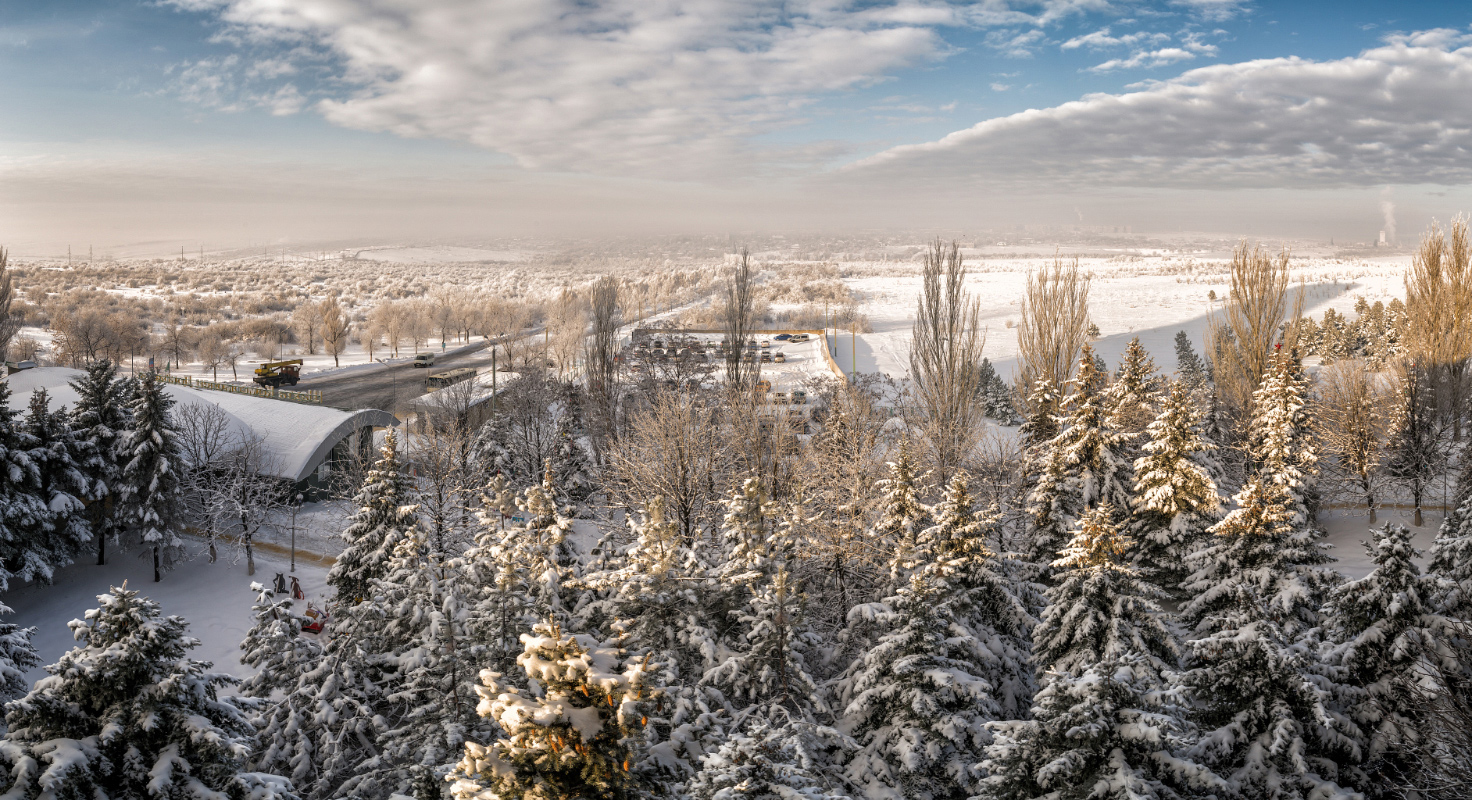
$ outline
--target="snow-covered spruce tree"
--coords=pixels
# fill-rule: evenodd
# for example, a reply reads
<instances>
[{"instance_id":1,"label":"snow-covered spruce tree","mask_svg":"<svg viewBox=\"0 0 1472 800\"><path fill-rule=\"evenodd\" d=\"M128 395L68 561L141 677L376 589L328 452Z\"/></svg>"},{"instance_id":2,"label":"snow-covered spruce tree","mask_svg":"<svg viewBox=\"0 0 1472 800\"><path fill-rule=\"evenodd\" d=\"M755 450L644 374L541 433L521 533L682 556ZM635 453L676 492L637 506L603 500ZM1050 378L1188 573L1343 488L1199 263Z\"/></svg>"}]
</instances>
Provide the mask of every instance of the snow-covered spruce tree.
<instances>
[{"instance_id":1,"label":"snow-covered spruce tree","mask_svg":"<svg viewBox=\"0 0 1472 800\"><path fill-rule=\"evenodd\" d=\"M48 580L55 565L46 557L49 544L39 536L50 516L42 498L39 471L30 454L35 442L17 419L18 414L9 407L11 392L8 383L0 382L0 475L5 476L0 482L0 591L8 589L10 578L17 577L25 581L36 579Z\"/></svg>"},{"instance_id":2,"label":"snow-covered spruce tree","mask_svg":"<svg viewBox=\"0 0 1472 800\"><path fill-rule=\"evenodd\" d=\"M122 464L119 445L133 421L124 402L125 385L118 377L116 365L106 358L89 363L84 375L69 385L78 395L78 400L72 411L72 426L79 451L78 465L88 483L88 490L83 496L91 532L97 543L97 565L104 564L106 542L111 537L115 542L121 527L114 501Z\"/></svg>"},{"instance_id":3,"label":"snow-covered spruce tree","mask_svg":"<svg viewBox=\"0 0 1472 800\"><path fill-rule=\"evenodd\" d=\"M1308 406L1307 380L1296 357L1280 349L1273 357L1259 387L1253 394L1249 439L1251 447L1250 462L1261 479L1281 485L1287 494L1292 527L1299 530L1315 528L1319 492L1315 484L1318 459L1313 419Z\"/></svg>"},{"instance_id":4,"label":"snow-covered spruce tree","mask_svg":"<svg viewBox=\"0 0 1472 800\"><path fill-rule=\"evenodd\" d=\"M256 702L244 704L257 734L250 760L252 768L278 772L290 778L294 785L309 789L317 772L313 763L316 747L311 735L316 727L312 706L303 704L296 690L302 676L317 667L322 655L322 648L316 640L302 635L303 618L292 609L293 602L288 597L275 597L258 582L250 586L258 595L252 611L255 622L240 646L242 652L241 663L255 669L256 673L240 682L240 695ZM282 692L279 703L272 699L278 691Z\"/></svg>"},{"instance_id":5,"label":"snow-covered spruce tree","mask_svg":"<svg viewBox=\"0 0 1472 800\"><path fill-rule=\"evenodd\" d=\"M888 630L840 682L839 697L845 702L840 729L854 737L860 747L846 766L846 779L871 798L902 797L923 799L968 797L977 786L982 749L990 740L984 724L1002 716L995 687L983 677L995 665L996 655L954 619L945 580L924 570L914 574L898 594L879 603L857 607L853 612Z\"/></svg>"},{"instance_id":6,"label":"snow-covered spruce tree","mask_svg":"<svg viewBox=\"0 0 1472 800\"><path fill-rule=\"evenodd\" d=\"M1108 392L1108 403L1114 427L1124 433L1133 434L1137 439L1156 414L1152 409L1160 389L1157 365L1136 336L1129 342Z\"/></svg>"},{"instance_id":7,"label":"snow-covered spruce tree","mask_svg":"<svg viewBox=\"0 0 1472 800\"><path fill-rule=\"evenodd\" d=\"M1085 344L1071 393L1065 401L1060 433L1047 444L1043 469L1028 498L1027 511L1030 517L1027 553L1039 566L1051 563L1069 540L1072 527L1083 513L1107 502L1123 520L1133 509L1130 445L1133 436L1118 429L1105 388L1107 375L1097 371L1091 346Z\"/></svg>"},{"instance_id":8,"label":"snow-covered spruce tree","mask_svg":"<svg viewBox=\"0 0 1472 800\"><path fill-rule=\"evenodd\" d=\"M1189 557L1194 570L1184 587L1193 596L1180 613L1188 633L1189 670L1183 681L1196 704L1198 722L1206 732L1191 752L1225 776L1237 796L1275 798L1337 797L1343 795L1341 765L1358 763L1361 755L1360 733L1352 720L1337 711L1333 701L1338 690L1318 654L1319 605L1330 580L1316 567L1329 561L1313 530L1306 527L1299 463L1291 446L1294 419L1281 400L1256 403L1252 435L1263 446L1262 467L1235 498L1237 507L1211 529L1215 541ZM1259 395L1275 380L1270 372ZM1281 359L1273 369L1282 376Z\"/></svg>"},{"instance_id":9,"label":"snow-covered spruce tree","mask_svg":"<svg viewBox=\"0 0 1472 800\"><path fill-rule=\"evenodd\" d=\"M684 780L700 767L699 755L707 750L717 730L721 699L699 684L703 675L716 664L721 647L716 621L711 618L718 585L696 542L687 542L677 523L665 517L663 499L657 496L641 518L630 518L629 526L633 541L610 559L603 570L589 570L577 584L596 598L576 614L585 630L618 630L622 644L635 656L650 655L649 669L656 682L666 689L665 704L651 715L647 728L650 758L654 767L673 780Z\"/></svg>"},{"instance_id":10,"label":"snow-covered spruce tree","mask_svg":"<svg viewBox=\"0 0 1472 800\"><path fill-rule=\"evenodd\" d=\"M977 516L964 474L958 473L948 484L942 501L936 507L937 523L919 536L925 559L901 590L883 602L856 607L850 617L883 630L875 645L839 682L839 696L843 704L843 729L857 739L861 747L847 768L848 779L874 797L897 792L909 797L963 797L973 789L979 775L974 768L988 739L985 722L1026 712L1033 688L1026 636L1035 622L1012 591L1011 581L993 570L997 560L985 542L998 523L995 513Z\"/></svg>"},{"instance_id":11,"label":"snow-covered spruce tree","mask_svg":"<svg viewBox=\"0 0 1472 800\"><path fill-rule=\"evenodd\" d=\"M997 721L988 725L993 737L980 768L987 773L975 800L1180 800L1184 798L1230 796L1222 779L1207 767L1183 755L1191 740L1191 727L1183 721L1185 710L1174 692L1163 690L1153 667L1138 653L1089 665L1078 676L1049 678L1038 694L1029 720Z\"/></svg>"},{"instance_id":12,"label":"snow-covered spruce tree","mask_svg":"<svg viewBox=\"0 0 1472 800\"><path fill-rule=\"evenodd\" d=\"M98 597L100 606L70 624L79 646L64 654L26 696L7 705L8 732L0 748L11 782L9 794L19 797L199 798L292 797L288 782L243 771L253 731L245 715L235 705L218 697L219 690L237 682L228 675L209 672L210 664L186 657L199 642L185 635L187 623L178 616L162 617L157 604L122 586Z\"/></svg>"},{"instance_id":13,"label":"snow-covered spruce tree","mask_svg":"<svg viewBox=\"0 0 1472 800\"><path fill-rule=\"evenodd\" d=\"M41 661L31 641L35 631L34 627L22 628L10 622L0 622L0 701L13 699L26 692L30 685L24 675L27 670L40 665ZM0 603L0 615L14 614L13 610Z\"/></svg>"},{"instance_id":14,"label":"snow-covered spruce tree","mask_svg":"<svg viewBox=\"0 0 1472 800\"><path fill-rule=\"evenodd\" d=\"M412 482L400 461L397 432L391 429L387 433L377 461L369 471L353 502L357 509L341 536L347 544L327 576L327 583L334 588L340 603L357 603L369 597L372 581L386 575L393 550L416 524L415 494Z\"/></svg>"},{"instance_id":15,"label":"snow-covered spruce tree","mask_svg":"<svg viewBox=\"0 0 1472 800\"><path fill-rule=\"evenodd\" d=\"M531 635L523 635L524 651L517 659L533 689L525 692L502 682L500 674L482 670L478 713L498 725L501 735L487 747L470 741L452 775L452 795L459 800L577 800L584 798L631 799L645 796L644 780L634 767L640 756L643 730L655 693L646 683L644 659L630 659L617 642L601 642L588 635L567 635L554 623L541 623Z\"/></svg>"},{"instance_id":16,"label":"snow-covered spruce tree","mask_svg":"<svg viewBox=\"0 0 1472 800\"><path fill-rule=\"evenodd\" d=\"M1453 509L1447 513L1432 544L1428 574L1437 580L1435 600L1437 610L1445 615L1461 619L1472 619L1472 471L1464 467L1458 482L1456 495L1457 501Z\"/></svg>"},{"instance_id":17,"label":"snow-covered spruce tree","mask_svg":"<svg viewBox=\"0 0 1472 800\"><path fill-rule=\"evenodd\" d=\"M1022 421L1014 404L1012 390L996 371L989 359L984 357L979 366L980 375L979 380L981 388L983 408L986 416L1005 425L1019 425Z\"/></svg>"},{"instance_id":18,"label":"snow-covered spruce tree","mask_svg":"<svg viewBox=\"0 0 1472 800\"><path fill-rule=\"evenodd\" d=\"M1019 434L1025 451L1029 453L1035 452L1052 440L1059 432L1059 413L1062 400L1057 389L1049 379L1038 379L1027 399L1027 413L1019 429Z\"/></svg>"},{"instance_id":19,"label":"snow-covered spruce tree","mask_svg":"<svg viewBox=\"0 0 1472 800\"><path fill-rule=\"evenodd\" d=\"M72 563L92 535L83 502L89 491L88 480L77 465L80 451L64 408L49 410L49 398L45 390L38 388L32 396L24 427L30 439L29 459L36 469L39 499L47 512L39 521L39 525L26 535L35 562L47 570L41 577L49 581L51 568Z\"/></svg>"},{"instance_id":20,"label":"snow-covered spruce tree","mask_svg":"<svg viewBox=\"0 0 1472 800\"><path fill-rule=\"evenodd\" d=\"M520 530L519 526L509 531L505 529L501 510L485 502L485 507L477 513L480 526L475 545L465 552L457 562L470 606L469 633L483 652L483 661L494 671L504 673L512 669L520 652L519 635L536 622L537 613L529 593L530 568L512 539ZM484 500L493 501L496 495L487 495Z\"/></svg>"},{"instance_id":21,"label":"snow-covered spruce tree","mask_svg":"<svg viewBox=\"0 0 1472 800\"><path fill-rule=\"evenodd\" d=\"M824 747L813 747L789 727L773 726L760 719L747 731L734 733L714 752L702 758L702 766L686 788L684 796L696 800L848 800L828 764L810 757L809 751L828 749ZM823 738L829 729L814 727L809 731L811 738Z\"/></svg>"},{"instance_id":22,"label":"snow-covered spruce tree","mask_svg":"<svg viewBox=\"0 0 1472 800\"><path fill-rule=\"evenodd\" d=\"M1185 383L1188 388L1194 392L1202 391L1208 382L1207 369L1202 359L1194 350L1189 336L1184 329L1175 335L1174 344L1177 360L1177 373L1181 381Z\"/></svg>"},{"instance_id":23,"label":"snow-covered spruce tree","mask_svg":"<svg viewBox=\"0 0 1472 800\"><path fill-rule=\"evenodd\" d=\"M487 739L494 731L489 722L475 715L475 650L466 628L466 609L456 574L445 566L420 529L414 528L395 547L388 575L373 583L372 599L352 611L371 623L358 628L361 639L375 666L390 680L376 707L384 726L376 741L378 755L364 763L338 790L336 796L373 797L412 792L418 770L429 769L443 777L466 741Z\"/></svg>"},{"instance_id":24,"label":"snow-covered spruce tree","mask_svg":"<svg viewBox=\"0 0 1472 800\"><path fill-rule=\"evenodd\" d=\"M1460 636L1461 623L1434 611L1435 582L1421 574L1413 559L1421 555L1411 544L1411 533L1403 526L1388 523L1375 531L1372 542L1366 545L1376 567L1368 576L1335 587L1323 614L1332 648L1328 661L1343 670L1342 680L1357 691L1350 695L1349 713L1367 736L1365 771L1370 775L1363 787L1373 796L1401 797L1399 782L1411 767L1405 755L1421 741L1418 710L1425 706L1425 694L1417 684L1428 676L1457 670L1456 657L1443 643Z\"/></svg>"},{"instance_id":25,"label":"snow-covered spruce tree","mask_svg":"<svg viewBox=\"0 0 1472 800\"><path fill-rule=\"evenodd\" d=\"M1115 520L1114 511L1106 503L1088 512L1077 526L1070 544L1053 564L1055 584L1046 591L1049 603L1033 636L1033 663L1038 672L1065 678L1075 677L1094 664L1122 659L1130 653L1139 656L1135 669L1146 670L1140 677L1157 679L1178 666L1180 650L1155 601L1164 596L1161 590L1143 579L1129 563L1132 543Z\"/></svg>"},{"instance_id":26,"label":"snow-covered spruce tree","mask_svg":"<svg viewBox=\"0 0 1472 800\"><path fill-rule=\"evenodd\" d=\"M1419 527L1423 522L1423 502L1431 483L1446 458L1444 432L1438 424L1431 382L1425 369L1410 363L1400 367L1389 434L1386 446L1385 471L1411 494L1415 509L1414 524Z\"/></svg>"},{"instance_id":27,"label":"snow-covered spruce tree","mask_svg":"<svg viewBox=\"0 0 1472 800\"><path fill-rule=\"evenodd\" d=\"M581 416L570 411L559 418L556 436L557 442L551 462L551 467L557 499L560 504L571 506L584 502L596 490L596 478L593 461L585 445L587 433L581 426Z\"/></svg>"},{"instance_id":28,"label":"snow-covered spruce tree","mask_svg":"<svg viewBox=\"0 0 1472 800\"><path fill-rule=\"evenodd\" d=\"M931 511L919 498L921 489L919 483L923 476L917 476L909 441L907 437L901 441L897 459L889 464L890 476L879 481L877 487L882 495L879 507L879 518L873 529L873 546L880 552L894 552L890 565L890 586L897 587L904 584L915 564L917 541L920 532L932 523Z\"/></svg>"},{"instance_id":29,"label":"snow-covered spruce tree","mask_svg":"<svg viewBox=\"0 0 1472 800\"><path fill-rule=\"evenodd\" d=\"M122 438L120 446L123 464L117 487L122 520L127 527L137 533L144 547L152 551L155 583L161 579L161 562L170 562L183 548L177 529L184 464L180 455L176 431L170 418L174 401L155 372L147 371L138 379L136 394L132 402L132 426Z\"/></svg>"},{"instance_id":30,"label":"snow-covered spruce tree","mask_svg":"<svg viewBox=\"0 0 1472 800\"><path fill-rule=\"evenodd\" d=\"M541 484L529 487L517 501L518 508L526 518L526 523L506 540L516 551L515 558L527 566L528 596L532 599L538 617L544 619L550 614L565 614L568 610L564 604L562 584L578 574L579 564L577 554L570 538L573 523L565 508L557 504L553 473L547 468Z\"/></svg>"},{"instance_id":31,"label":"snow-covered spruce tree","mask_svg":"<svg viewBox=\"0 0 1472 800\"><path fill-rule=\"evenodd\" d=\"M1134 541L1131 558L1145 578L1178 598L1182 581L1189 575L1185 558L1207 539L1207 530L1218 521L1221 499L1212 477L1215 446L1201 435L1201 414L1186 383L1174 381L1156 419L1147 427L1148 440L1143 446L1144 454L1135 460L1135 519L1131 529Z\"/></svg>"}]
</instances>

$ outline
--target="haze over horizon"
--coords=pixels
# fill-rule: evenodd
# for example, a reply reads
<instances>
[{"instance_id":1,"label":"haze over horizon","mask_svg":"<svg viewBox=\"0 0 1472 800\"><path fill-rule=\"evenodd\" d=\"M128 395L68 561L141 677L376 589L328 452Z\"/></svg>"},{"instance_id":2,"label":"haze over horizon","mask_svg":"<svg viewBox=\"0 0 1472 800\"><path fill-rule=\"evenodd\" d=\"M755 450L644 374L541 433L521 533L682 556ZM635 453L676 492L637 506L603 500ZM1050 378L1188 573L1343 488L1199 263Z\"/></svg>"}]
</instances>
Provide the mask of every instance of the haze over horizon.
<instances>
[{"instance_id":1,"label":"haze over horizon","mask_svg":"<svg viewBox=\"0 0 1472 800\"><path fill-rule=\"evenodd\" d=\"M1199 230L1264 237L1368 240L1381 228L1411 240L1430 221L1472 209L1472 103L1472 9L1451 2L1270 4L1223 0L978 0L598 2L439 0L173 0L115 3L69 0L9 3L0 27L0 242L21 255L53 255L89 245L159 251L332 241L439 240L518 235L713 233L732 230L993 229L1021 224L1130 226L1136 233Z\"/></svg>"}]
</instances>

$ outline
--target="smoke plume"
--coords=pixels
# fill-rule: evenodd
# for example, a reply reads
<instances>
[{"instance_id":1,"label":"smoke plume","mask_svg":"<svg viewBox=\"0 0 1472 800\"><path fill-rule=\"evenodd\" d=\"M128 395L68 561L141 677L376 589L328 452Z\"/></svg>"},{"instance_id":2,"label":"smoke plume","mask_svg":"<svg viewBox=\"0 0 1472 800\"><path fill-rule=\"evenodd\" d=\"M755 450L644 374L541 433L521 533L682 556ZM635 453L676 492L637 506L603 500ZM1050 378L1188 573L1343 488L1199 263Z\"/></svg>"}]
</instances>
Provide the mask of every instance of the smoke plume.
<instances>
[{"instance_id":1,"label":"smoke plume","mask_svg":"<svg viewBox=\"0 0 1472 800\"><path fill-rule=\"evenodd\" d=\"M1387 188L1382 192L1380 206L1383 217L1383 226L1388 244L1393 244L1397 243L1395 212L1395 205L1392 199L1390 190Z\"/></svg>"}]
</instances>

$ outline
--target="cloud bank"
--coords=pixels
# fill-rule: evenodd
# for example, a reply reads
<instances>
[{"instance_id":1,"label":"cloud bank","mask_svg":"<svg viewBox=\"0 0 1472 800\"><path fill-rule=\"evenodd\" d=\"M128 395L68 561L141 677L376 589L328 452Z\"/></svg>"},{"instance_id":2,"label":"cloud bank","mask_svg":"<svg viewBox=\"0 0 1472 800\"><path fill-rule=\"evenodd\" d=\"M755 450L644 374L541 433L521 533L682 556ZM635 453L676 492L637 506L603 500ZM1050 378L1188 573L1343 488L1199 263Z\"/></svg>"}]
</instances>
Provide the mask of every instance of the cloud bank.
<instances>
[{"instance_id":1,"label":"cloud bank","mask_svg":"<svg viewBox=\"0 0 1472 800\"><path fill-rule=\"evenodd\" d=\"M1472 62L1472 37L1449 29L1391 37L1384 44L1353 57L1331 61L1279 58L1200 67L1171 80L1147 83L1130 93L1088 95L1078 101L989 120L932 142L893 148L848 167L843 177L899 185L1023 185L1048 188L1129 187L1231 188L1365 186L1381 184L1468 184L1472 179Z\"/></svg>"}]
</instances>

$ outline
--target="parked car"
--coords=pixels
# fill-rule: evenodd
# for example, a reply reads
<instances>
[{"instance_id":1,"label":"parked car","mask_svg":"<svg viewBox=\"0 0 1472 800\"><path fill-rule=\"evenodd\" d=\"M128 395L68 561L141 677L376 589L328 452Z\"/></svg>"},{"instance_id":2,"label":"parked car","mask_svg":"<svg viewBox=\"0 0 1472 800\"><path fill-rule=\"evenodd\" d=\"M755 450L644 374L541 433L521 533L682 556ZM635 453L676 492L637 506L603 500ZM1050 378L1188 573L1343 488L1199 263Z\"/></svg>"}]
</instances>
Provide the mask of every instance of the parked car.
<instances>
[{"instance_id":1,"label":"parked car","mask_svg":"<svg viewBox=\"0 0 1472 800\"><path fill-rule=\"evenodd\" d=\"M771 363L773 359L771 352L762 352L760 359L762 363Z\"/></svg>"},{"instance_id":2,"label":"parked car","mask_svg":"<svg viewBox=\"0 0 1472 800\"><path fill-rule=\"evenodd\" d=\"M811 337L807 334L803 334L801 333L792 335L790 341L794 343L799 343L808 341Z\"/></svg>"},{"instance_id":3,"label":"parked car","mask_svg":"<svg viewBox=\"0 0 1472 800\"><path fill-rule=\"evenodd\" d=\"M806 404L806 394L805 390L798 389L791 392L791 399L793 404Z\"/></svg>"},{"instance_id":4,"label":"parked car","mask_svg":"<svg viewBox=\"0 0 1472 800\"><path fill-rule=\"evenodd\" d=\"M779 334L773 337L776 341L784 341L788 340L792 338L792 334L782 333L784 334Z\"/></svg>"},{"instance_id":5,"label":"parked car","mask_svg":"<svg viewBox=\"0 0 1472 800\"><path fill-rule=\"evenodd\" d=\"M760 345L761 349L769 349L772 343L768 340L761 340Z\"/></svg>"},{"instance_id":6,"label":"parked car","mask_svg":"<svg viewBox=\"0 0 1472 800\"><path fill-rule=\"evenodd\" d=\"M774 362L779 363L785 363L786 358L784 353L781 351L777 351L772 357Z\"/></svg>"}]
</instances>

